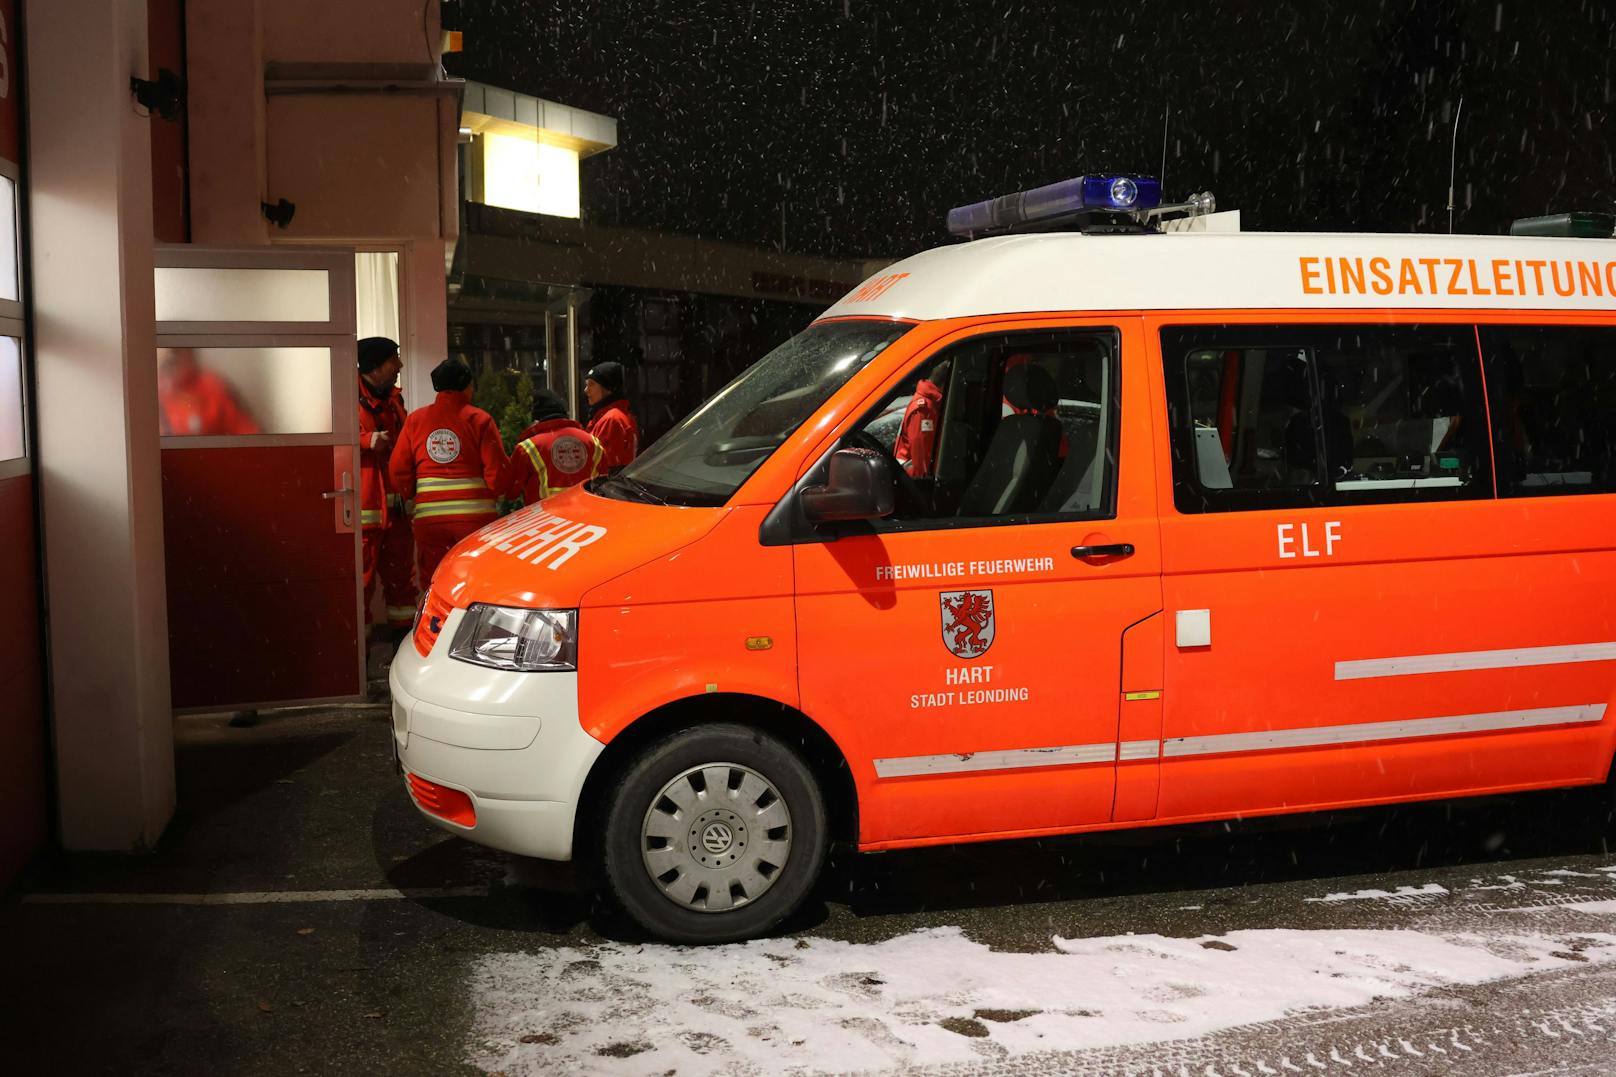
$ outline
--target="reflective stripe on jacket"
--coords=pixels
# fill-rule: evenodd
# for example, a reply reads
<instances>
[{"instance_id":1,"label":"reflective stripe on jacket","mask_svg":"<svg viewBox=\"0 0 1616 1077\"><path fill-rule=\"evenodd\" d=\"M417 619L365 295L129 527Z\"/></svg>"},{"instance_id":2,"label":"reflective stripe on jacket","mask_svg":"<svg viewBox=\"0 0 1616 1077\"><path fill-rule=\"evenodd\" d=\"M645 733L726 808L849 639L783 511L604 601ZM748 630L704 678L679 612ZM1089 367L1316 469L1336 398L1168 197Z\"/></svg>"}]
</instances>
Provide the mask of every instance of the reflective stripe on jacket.
<instances>
[{"instance_id":1,"label":"reflective stripe on jacket","mask_svg":"<svg viewBox=\"0 0 1616 1077\"><path fill-rule=\"evenodd\" d=\"M418 519L495 513L496 509L492 491L481 477L463 479L423 477L417 480L417 502L414 518Z\"/></svg>"}]
</instances>

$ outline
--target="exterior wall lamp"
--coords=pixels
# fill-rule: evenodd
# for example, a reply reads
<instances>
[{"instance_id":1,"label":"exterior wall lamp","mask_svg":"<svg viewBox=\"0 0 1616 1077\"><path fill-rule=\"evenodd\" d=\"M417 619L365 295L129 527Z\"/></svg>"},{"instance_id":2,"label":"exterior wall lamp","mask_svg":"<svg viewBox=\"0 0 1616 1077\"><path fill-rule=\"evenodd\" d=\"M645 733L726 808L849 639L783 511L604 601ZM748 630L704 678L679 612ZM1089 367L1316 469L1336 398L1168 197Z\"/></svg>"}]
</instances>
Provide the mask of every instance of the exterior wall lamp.
<instances>
[{"instance_id":1,"label":"exterior wall lamp","mask_svg":"<svg viewBox=\"0 0 1616 1077\"><path fill-rule=\"evenodd\" d=\"M296 212L296 204L283 197L275 203L261 202L261 211L264 217L273 224L282 229L288 228Z\"/></svg>"},{"instance_id":2,"label":"exterior wall lamp","mask_svg":"<svg viewBox=\"0 0 1616 1077\"><path fill-rule=\"evenodd\" d=\"M132 76L130 80L130 89L137 103L148 111L166 121L176 121L185 109L186 93L184 80L172 70L161 68L155 81Z\"/></svg>"}]
</instances>

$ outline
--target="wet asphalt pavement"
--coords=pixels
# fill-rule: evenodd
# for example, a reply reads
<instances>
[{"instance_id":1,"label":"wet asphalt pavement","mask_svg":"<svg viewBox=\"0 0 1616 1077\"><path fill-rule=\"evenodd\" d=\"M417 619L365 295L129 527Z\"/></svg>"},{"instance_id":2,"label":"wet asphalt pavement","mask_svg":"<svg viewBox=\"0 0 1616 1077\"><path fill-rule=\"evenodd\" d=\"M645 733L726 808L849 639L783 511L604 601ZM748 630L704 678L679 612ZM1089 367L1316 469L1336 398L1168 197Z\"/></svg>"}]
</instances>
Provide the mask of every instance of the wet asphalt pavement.
<instances>
[{"instance_id":1,"label":"wet asphalt pavement","mask_svg":"<svg viewBox=\"0 0 1616 1077\"><path fill-rule=\"evenodd\" d=\"M472 1073L482 1032L467 978L481 956L644 940L579 897L528 885L549 878L544 868L452 838L418 818L391 769L385 710L376 707L272 715L254 729L230 729L221 718L182 719L179 742L180 813L156 852L142 857L66 856L41 865L1 907L9 998L0 1012L11 1073ZM1479 931L1518 911L1534 916L1535 929L1565 936L1565 968L1226 1030L1203 1037L1132 1046L1037 1052L920 1069L940 1073L1616 1073L1616 963L1581 962L1579 933L1616 933L1616 909L1595 915L1571 905L1616 901L1616 860L1605 792L1581 791L1244 824L834 858L817 900L787 928L787 935L871 944L935 926L953 928L996 951L1043 953L1052 939L1149 934L1186 938L1272 928ZM1389 895L1367 900L1320 900L1370 889Z\"/></svg>"}]
</instances>

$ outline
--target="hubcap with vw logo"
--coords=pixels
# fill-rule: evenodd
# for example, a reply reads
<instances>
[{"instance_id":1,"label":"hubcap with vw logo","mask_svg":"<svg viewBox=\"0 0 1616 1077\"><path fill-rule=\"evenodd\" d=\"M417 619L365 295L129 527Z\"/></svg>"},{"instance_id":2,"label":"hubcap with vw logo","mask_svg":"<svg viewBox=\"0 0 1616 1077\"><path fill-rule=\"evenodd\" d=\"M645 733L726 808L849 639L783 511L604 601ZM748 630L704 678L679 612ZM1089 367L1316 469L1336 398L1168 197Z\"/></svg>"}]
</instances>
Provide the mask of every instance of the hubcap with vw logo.
<instances>
[{"instance_id":1,"label":"hubcap with vw logo","mask_svg":"<svg viewBox=\"0 0 1616 1077\"><path fill-rule=\"evenodd\" d=\"M789 858L792 836L789 810L774 784L752 768L733 763L715 762L688 769L667 783L652 801L642 824L641 847L645 867L666 897L693 911L722 912L755 900L774 883Z\"/></svg>"}]
</instances>

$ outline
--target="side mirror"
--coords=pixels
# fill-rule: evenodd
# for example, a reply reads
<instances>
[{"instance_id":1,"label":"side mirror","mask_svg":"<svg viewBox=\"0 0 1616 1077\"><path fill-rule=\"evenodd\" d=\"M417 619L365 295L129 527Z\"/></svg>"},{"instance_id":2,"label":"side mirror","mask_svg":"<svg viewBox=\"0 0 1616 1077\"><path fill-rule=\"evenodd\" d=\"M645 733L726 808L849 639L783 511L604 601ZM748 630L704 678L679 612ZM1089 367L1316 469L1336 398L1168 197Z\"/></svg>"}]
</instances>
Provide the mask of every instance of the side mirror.
<instances>
[{"instance_id":1,"label":"side mirror","mask_svg":"<svg viewBox=\"0 0 1616 1077\"><path fill-rule=\"evenodd\" d=\"M891 461L873 450L857 448L836 450L830 457L826 485L803 488L800 495L801 507L806 518L814 523L874 519L890 515L895 509L895 478Z\"/></svg>"}]
</instances>

